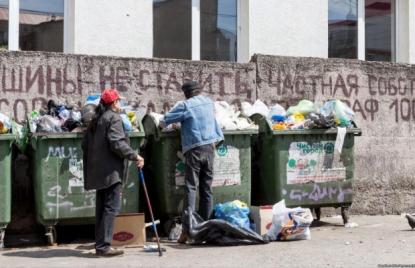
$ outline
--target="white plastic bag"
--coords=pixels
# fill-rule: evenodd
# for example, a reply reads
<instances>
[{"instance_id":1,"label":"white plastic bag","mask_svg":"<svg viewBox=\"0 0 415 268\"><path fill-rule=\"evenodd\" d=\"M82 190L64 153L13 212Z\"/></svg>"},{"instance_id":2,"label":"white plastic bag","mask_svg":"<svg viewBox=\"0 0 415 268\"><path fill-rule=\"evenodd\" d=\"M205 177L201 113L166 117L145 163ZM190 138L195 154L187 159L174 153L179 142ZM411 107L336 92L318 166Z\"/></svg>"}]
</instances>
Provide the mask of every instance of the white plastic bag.
<instances>
[{"instance_id":1,"label":"white plastic bag","mask_svg":"<svg viewBox=\"0 0 415 268\"><path fill-rule=\"evenodd\" d=\"M246 115L249 117L252 115L257 113L262 115L265 117L267 117L270 111L266 104L261 101L262 100L257 100L253 105L249 111L245 111Z\"/></svg>"},{"instance_id":2,"label":"white plastic bag","mask_svg":"<svg viewBox=\"0 0 415 268\"><path fill-rule=\"evenodd\" d=\"M217 101L214 103L215 107L215 116L218 123L221 128L227 130L235 130L237 129L237 125L235 121L236 117L235 113L232 108L227 102L223 101Z\"/></svg>"},{"instance_id":3,"label":"white plastic bag","mask_svg":"<svg viewBox=\"0 0 415 268\"><path fill-rule=\"evenodd\" d=\"M284 199L273 206L273 212L272 225L267 234L270 240L275 241L302 240L310 240L311 238L310 230L309 228L313 220L313 217L310 209L306 208L296 207L298 208L287 208Z\"/></svg>"},{"instance_id":4,"label":"white plastic bag","mask_svg":"<svg viewBox=\"0 0 415 268\"><path fill-rule=\"evenodd\" d=\"M241 105L241 114L248 117L252 115L251 111L253 106L252 105L251 103L247 102L242 102Z\"/></svg>"},{"instance_id":5,"label":"white plastic bag","mask_svg":"<svg viewBox=\"0 0 415 268\"><path fill-rule=\"evenodd\" d=\"M275 115L279 116L283 116L285 117L287 113L285 109L285 108L278 104L276 104L270 108L270 111L268 117L270 118Z\"/></svg>"}]
</instances>

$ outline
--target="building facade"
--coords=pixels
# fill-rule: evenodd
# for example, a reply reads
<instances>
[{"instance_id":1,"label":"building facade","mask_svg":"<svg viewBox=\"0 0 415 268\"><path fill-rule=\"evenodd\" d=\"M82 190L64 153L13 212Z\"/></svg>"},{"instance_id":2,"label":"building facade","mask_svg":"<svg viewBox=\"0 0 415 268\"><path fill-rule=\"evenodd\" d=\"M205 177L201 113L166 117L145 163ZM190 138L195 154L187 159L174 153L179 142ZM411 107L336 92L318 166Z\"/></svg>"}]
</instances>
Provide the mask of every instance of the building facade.
<instances>
[{"instance_id":1,"label":"building facade","mask_svg":"<svg viewBox=\"0 0 415 268\"><path fill-rule=\"evenodd\" d=\"M230 0L54 0L0 0L0 48L14 50L54 51L79 54L104 55L153 58L151 57L202 60L248 62L254 53L289 56L300 56L361 59L371 61L384 61L406 63L415 63L415 0Z\"/></svg>"}]
</instances>

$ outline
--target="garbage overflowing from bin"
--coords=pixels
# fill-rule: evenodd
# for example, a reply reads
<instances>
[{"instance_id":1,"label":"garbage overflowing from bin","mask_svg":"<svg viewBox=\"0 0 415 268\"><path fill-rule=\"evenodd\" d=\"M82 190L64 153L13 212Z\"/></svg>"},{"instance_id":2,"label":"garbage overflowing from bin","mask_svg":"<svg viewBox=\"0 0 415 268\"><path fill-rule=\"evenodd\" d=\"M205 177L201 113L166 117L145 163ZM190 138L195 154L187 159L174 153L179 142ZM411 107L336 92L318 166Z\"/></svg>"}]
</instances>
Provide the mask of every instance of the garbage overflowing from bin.
<instances>
[{"instance_id":1,"label":"garbage overflowing from bin","mask_svg":"<svg viewBox=\"0 0 415 268\"><path fill-rule=\"evenodd\" d=\"M290 107L286 110L278 104L268 107L262 101L257 101L252 105L243 105L243 113L250 117L259 127L258 139L254 140L253 166L252 203L257 206L271 205L284 199L288 207L303 207L316 210L316 219L320 219L321 207L340 207L344 224L348 223L347 209L351 206L353 198L354 157L354 136L361 136L361 131L356 125L354 111L343 102L339 100L328 100L320 104L305 100L301 100L298 104Z\"/></svg>"},{"instance_id":2,"label":"garbage overflowing from bin","mask_svg":"<svg viewBox=\"0 0 415 268\"><path fill-rule=\"evenodd\" d=\"M215 118L222 130L246 130L250 129L253 130L257 130L258 126L248 117L243 114L239 111L237 106L228 104L226 101L214 101L215 111ZM159 127L160 123L163 119L165 115L153 112L148 115L151 116L154 121L156 126ZM162 132L169 132L175 130L180 129L180 124L176 123L163 128Z\"/></svg>"},{"instance_id":3,"label":"garbage overflowing from bin","mask_svg":"<svg viewBox=\"0 0 415 268\"><path fill-rule=\"evenodd\" d=\"M55 244L57 235L55 228L56 224L65 225L76 225L91 224L95 222L95 191L86 191L84 187L82 139L87 126L95 116L95 110L100 98L100 94L94 94L87 97L83 106L58 103L53 100L49 100L46 107L37 111L32 111L28 116L28 124L30 131L30 138L33 151L32 155L33 177L37 222L45 227L49 245ZM121 213L139 213L139 183L137 179L137 169L135 165L129 162L126 168L121 207ZM138 152L144 140L144 134L141 123L138 119L139 112L126 105L122 105L122 115L124 127L128 134L131 147Z\"/></svg>"},{"instance_id":4,"label":"garbage overflowing from bin","mask_svg":"<svg viewBox=\"0 0 415 268\"><path fill-rule=\"evenodd\" d=\"M254 114L260 114L265 117L273 130L306 129L326 129L340 127L352 128L355 127L354 120L355 115L352 109L343 102L339 100L330 100L326 101L320 106L308 100L301 100L297 105L289 107L287 111L280 104L276 104L269 108L261 101L257 100L254 104L244 103L243 108L243 113L250 117Z\"/></svg>"},{"instance_id":5,"label":"garbage overflowing from bin","mask_svg":"<svg viewBox=\"0 0 415 268\"><path fill-rule=\"evenodd\" d=\"M182 214L183 200L185 196L185 182L184 171L185 167L181 144L180 124L174 124L162 129L159 123L163 121L164 114L150 113L144 117L142 122L145 130L146 138L146 168L151 177L150 183L151 194L157 201L155 207L156 217L160 219L163 224L165 233L170 235L174 239L180 229L174 219ZM239 112L235 105L231 105L223 101L215 102L215 117L218 124L222 129L226 141L216 147L213 168L213 204L224 203L230 200L240 200L249 206L251 202L251 138L258 133L258 127L247 117Z\"/></svg>"},{"instance_id":6,"label":"garbage overflowing from bin","mask_svg":"<svg viewBox=\"0 0 415 268\"><path fill-rule=\"evenodd\" d=\"M9 116L5 115L7 114L0 113L0 135L12 135L14 136L14 140L13 142L17 147L20 151L24 152L28 143L28 132L27 127L24 126L18 123Z\"/></svg>"},{"instance_id":7,"label":"garbage overflowing from bin","mask_svg":"<svg viewBox=\"0 0 415 268\"><path fill-rule=\"evenodd\" d=\"M52 133L75 132L83 132L94 117L97 104L96 99L99 101L99 95L91 95L87 97L85 104L81 107L75 105L59 104L53 100L49 100L45 109L36 110L31 112L28 116L29 124L31 133ZM137 116L137 112L130 107L125 105L122 105L121 117L123 121L123 125L126 132L139 131L139 121Z\"/></svg>"}]
</instances>

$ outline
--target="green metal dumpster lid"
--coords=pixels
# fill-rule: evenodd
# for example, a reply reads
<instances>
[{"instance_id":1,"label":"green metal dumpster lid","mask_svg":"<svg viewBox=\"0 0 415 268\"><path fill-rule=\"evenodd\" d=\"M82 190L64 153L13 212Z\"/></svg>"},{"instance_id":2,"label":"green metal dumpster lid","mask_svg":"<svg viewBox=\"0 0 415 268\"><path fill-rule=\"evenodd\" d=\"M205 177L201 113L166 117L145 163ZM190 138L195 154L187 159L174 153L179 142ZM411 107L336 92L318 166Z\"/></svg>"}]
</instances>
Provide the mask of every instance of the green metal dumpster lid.
<instances>
[{"instance_id":1,"label":"green metal dumpster lid","mask_svg":"<svg viewBox=\"0 0 415 268\"><path fill-rule=\"evenodd\" d=\"M64 132L60 133L35 133L31 134L32 139L33 138L50 139L66 139L81 138L84 136L84 132ZM144 132L140 131L138 132L129 132L127 133L129 137L143 137L145 136Z\"/></svg>"},{"instance_id":2,"label":"green metal dumpster lid","mask_svg":"<svg viewBox=\"0 0 415 268\"><path fill-rule=\"evenodd\" d=\"M311 135L332 134L337 134L338 131L337 128L332 128L330 129L305 129L285 130L273 130L272 133L274 135ZM361 135L362 132L360 128L348 128L346 131L347 134L354 134L357 136Z\"/></svg>"},{"instance_id":3,"label":"green metal dumpster lid","mask_svg":"<svg viewBox=\"0 0 415 268\"><path fill-rule=\"evenodd\" d=\"M13 134L0 134L0 140L13 140L15 139L15 135Z\"/></svg>"}]
</instances>

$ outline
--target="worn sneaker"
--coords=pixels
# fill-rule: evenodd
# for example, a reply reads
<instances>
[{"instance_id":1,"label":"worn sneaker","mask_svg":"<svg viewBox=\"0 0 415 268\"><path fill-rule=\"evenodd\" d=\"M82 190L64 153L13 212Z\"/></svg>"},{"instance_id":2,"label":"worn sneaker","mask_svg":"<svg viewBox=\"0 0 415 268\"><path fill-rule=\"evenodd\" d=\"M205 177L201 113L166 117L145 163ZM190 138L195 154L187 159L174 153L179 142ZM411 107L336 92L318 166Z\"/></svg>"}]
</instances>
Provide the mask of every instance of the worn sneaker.
<instances>
[{"instance_id":1,"label":"worn sneaker","mask_svg":"<svg viewBox=\"0 0 415 268\"><path fill-rule=\"evenodd\" d=\"M96 255L100 257L112 257L119 256L124 254L124 251L122 250L111 248L110 249L106 251L102 251L96 250Z\"/></svg>"}]
</instances>

